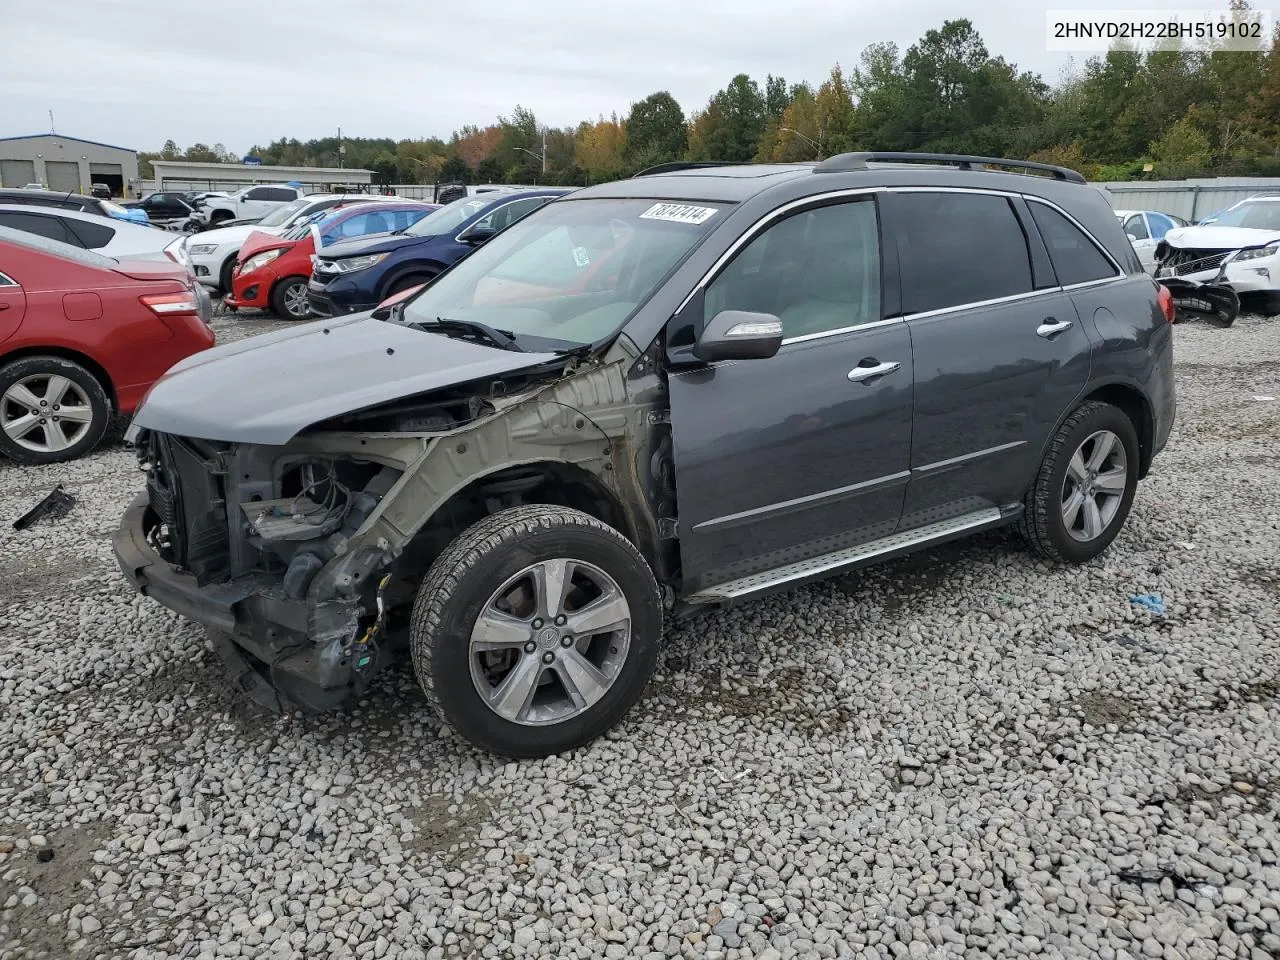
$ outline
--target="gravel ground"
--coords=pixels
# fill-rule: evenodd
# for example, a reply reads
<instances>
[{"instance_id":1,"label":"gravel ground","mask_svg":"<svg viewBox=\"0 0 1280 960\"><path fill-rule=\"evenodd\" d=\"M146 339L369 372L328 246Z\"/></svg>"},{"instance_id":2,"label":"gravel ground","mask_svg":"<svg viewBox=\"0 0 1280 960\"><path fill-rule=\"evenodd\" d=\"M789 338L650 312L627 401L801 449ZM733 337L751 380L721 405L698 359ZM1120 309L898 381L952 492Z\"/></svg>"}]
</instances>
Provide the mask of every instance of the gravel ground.
<instances>
[{"instance_id":1,"label":"gravel ground","mask_svg":"<svg viewBox=\"0 0 1280 960\"><path fill-rule=\"evenodd\" d=\"M113 565L107 536L140 483L129 453L117 446L68 466L0 469L0 957L582 957L979 957L1020 955L1271 960L1280 956L1280 700L1280 319L1243 318L1230 330L1177 327L1179 418L1173 441L1141 488L1129 526L1106 557L1084 568L1058 569L1033 560L1009 535L991 535L677 626L651 692L615 734L568 757L504 764L470 750L430 715L407 667L387 675L366 702L342 715L283 720L262 715L227 692L199 630L127 589ZM80 498L69 517L16 535L7 524L60 480ZM223 338L262 331L271 321L219 319ZM1130 593L1161 593L1169 609L1162 617L1132 606Z\"/></svg>"}]
</instances>

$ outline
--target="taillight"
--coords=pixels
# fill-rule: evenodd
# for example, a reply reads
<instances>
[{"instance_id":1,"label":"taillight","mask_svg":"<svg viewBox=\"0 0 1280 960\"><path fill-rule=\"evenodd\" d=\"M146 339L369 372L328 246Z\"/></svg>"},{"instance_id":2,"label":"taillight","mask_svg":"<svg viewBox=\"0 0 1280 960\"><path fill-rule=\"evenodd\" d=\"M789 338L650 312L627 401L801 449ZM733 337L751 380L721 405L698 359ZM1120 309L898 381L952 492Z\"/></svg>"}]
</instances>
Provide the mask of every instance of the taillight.
<instances>
[{"instance_id":1,"label":"taillight","mask_svg":"<svg viewBox=\"0 0 1280 960\"><path fill-rule=\"evenodd\" d=\"M1173 297L1167 286L1159 285L1158 298L1159 304L1167 322L1173 324L1175 320L1176 310Z\"/></svg>"},{"instance_id":2,"label":"taillight","mask_svg":"<svg viewBox=\"0 0 1280 960\"><path fill-rule=\"evenodd\" d=\"M144 295L138 299L156 314L161 317L179 314L199 314L199 302L195 294L189 291L185 291L178 293L172 293Z\"/></svg>"}]
</instances>

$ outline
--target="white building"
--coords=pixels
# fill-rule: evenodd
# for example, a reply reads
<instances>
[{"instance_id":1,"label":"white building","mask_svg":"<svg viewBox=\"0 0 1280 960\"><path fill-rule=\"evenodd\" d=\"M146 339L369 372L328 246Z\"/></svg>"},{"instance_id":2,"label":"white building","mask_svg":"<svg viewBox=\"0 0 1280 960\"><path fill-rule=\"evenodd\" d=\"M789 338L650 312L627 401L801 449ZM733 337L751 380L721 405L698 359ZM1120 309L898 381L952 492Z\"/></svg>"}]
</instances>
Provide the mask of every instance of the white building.
<instances>
[{"instance_id":1,"label":"white building","mask_svg":"<svg viewBox=\"0 0 1280 960\"><path fill-rule=\"evenodd\" d=\"M143 190L170 191L234 191L255 183L300 183L310 192L335 192L336 187L366 187L372 183L373 171L356 168L332 168L153 160L152 165L154 176L154 182L139 185Z\"/></svg>"},{"instance_id":2,"label":"white building","mask_svg":"<svg viewBox=\"0 0 1280 960\"><path fill-rule=\"evenodd\" d=\"M71 192L88 193L94 183L106 184L115 196L123 195L126 187L138 179L138 159L136 150L53 133L0 138L0 187L19 188L31 183L39 183L52 190Z\"/></svg>"}]
</instances>

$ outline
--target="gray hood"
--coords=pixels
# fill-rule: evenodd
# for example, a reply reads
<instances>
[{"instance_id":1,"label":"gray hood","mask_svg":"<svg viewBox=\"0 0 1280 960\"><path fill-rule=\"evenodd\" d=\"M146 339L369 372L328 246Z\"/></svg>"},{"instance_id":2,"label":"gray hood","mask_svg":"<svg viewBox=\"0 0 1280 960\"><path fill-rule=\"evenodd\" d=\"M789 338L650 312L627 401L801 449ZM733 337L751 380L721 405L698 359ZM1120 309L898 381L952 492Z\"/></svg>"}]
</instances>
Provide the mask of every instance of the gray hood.
<instances>
[{"instance_id":1,"label":"gray hood","mask_svg":"<svg viewBox=\"0 0 1280 960\"><path fill-rule=\"evenodd\" d=\"M153 385L134 416L133 426L176 435L231 442L283 445L308 426L332 417L449 386L503 375L556 360L554 354L505 351L369 318L368 314L310 323L206 350L178 363Z\"/></svg>"}]
</instances>

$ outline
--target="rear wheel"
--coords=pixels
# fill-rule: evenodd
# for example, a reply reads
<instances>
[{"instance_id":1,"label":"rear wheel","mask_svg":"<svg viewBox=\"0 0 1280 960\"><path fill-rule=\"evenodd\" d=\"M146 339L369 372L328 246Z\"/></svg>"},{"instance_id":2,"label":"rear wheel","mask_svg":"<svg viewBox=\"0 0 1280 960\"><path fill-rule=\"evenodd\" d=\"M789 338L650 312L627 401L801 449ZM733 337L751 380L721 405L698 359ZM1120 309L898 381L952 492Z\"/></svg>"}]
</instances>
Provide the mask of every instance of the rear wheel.
<instances>
[{"instance_id":1,"label":"rear wheel","mask_svg":"<svg viewBox=\"0 0 1280 960\"><path fill-rule=\"evenodd\" d=\"M304 320L312 314L308 299L308 281L300 277L289 277L277 282L271 291L270 300L272 310L277 317L288 320Z\"/></svg>"},{"instance_id":2,"label":"rear wheel","mask_svg":"<svg viewBox=\"0 0 1280 960\"><path fill-rule=\"evenodd\" d=\"M1046 558L1073 563L1085 562L1101 554L1117 536L1130 511L1136 490L1140 452L1136 430L1126 414L1116 407L1100 402L1087 402L1068 417L1054 437L1027 498L1020 528L1027 541Z\"/></svg>"},{"instance_id":3,"label":"rear wheel","mask_svg":"<svg viewBox=\"0 0 1280 960\"><path fill-rule=\"evenodd\" d=\"M89 451L100 441L108 426L111 410L107 394L96 378L82 366L64 358L53 356L33 356L19 359L0 367L0 452L21 463L46 464L74 459Z\"/></svg>"},{"instance_id":4,"label":"rear wheel","mask_svg":"<svg viewBox=\"0 0 1280 960\"><path fill-rule=\"evenodd\" d=\"M563 507L532 505L503 510L467 528L434 563L421 586L412 616L412 656L417 675L433 708L463 737L485 750L510 758L547 756L585 744L614 727L639 698L655 667L662 626L662 610L656 582L644 558L621 533L585 513Z\"/></svg>"}]
</instances>

